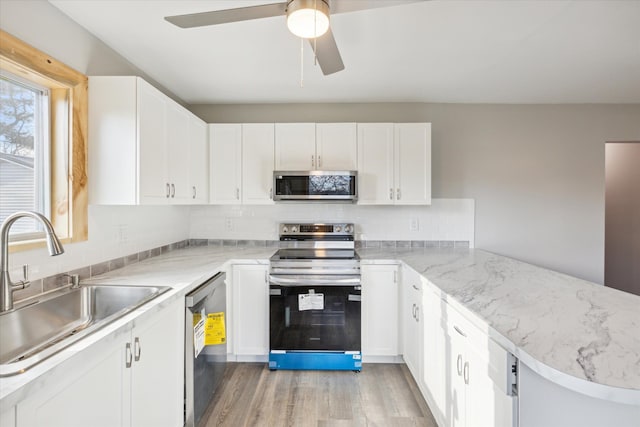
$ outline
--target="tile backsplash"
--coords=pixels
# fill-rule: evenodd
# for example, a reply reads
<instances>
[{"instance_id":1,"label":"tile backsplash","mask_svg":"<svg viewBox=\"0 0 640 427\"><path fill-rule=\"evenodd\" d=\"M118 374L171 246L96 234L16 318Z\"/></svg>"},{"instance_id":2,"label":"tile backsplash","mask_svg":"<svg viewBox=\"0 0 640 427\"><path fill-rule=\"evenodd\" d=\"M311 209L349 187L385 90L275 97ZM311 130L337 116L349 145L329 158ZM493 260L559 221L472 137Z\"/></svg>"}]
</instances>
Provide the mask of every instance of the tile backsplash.
<instances>
[{"instance_id":1,"label":"tile backsplash","mask_svg":"<svg viewBox=\"0 0 640 427\"><path fill-rule=\"evenodd\" d=\"M433 199L430 206L369 206L345 204L310 204L282 203L273 205L257 206L234 205L228 206L203 206L191 207L189 238L232 239L253 239L276 240L278 236L278 224L282 222L336 222L340 221L353 222L356 226L356 240L368 241L372 240L383 241L468 241L470 247L474 247L474 225L475 205L473 199Z\"/></svg>"}]
</instances>

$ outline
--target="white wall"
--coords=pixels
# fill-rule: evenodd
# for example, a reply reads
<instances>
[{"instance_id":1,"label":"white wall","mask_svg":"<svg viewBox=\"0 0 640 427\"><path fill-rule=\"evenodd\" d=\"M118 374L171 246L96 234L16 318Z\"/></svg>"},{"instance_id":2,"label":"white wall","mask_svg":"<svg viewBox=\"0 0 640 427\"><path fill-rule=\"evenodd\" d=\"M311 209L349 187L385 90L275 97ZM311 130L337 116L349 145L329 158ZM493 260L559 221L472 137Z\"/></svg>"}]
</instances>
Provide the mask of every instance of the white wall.
<instances>
[{"instance_id":1,"label":"white wall","mask_svg":"<svg viewBox=\"0 0 640 427\"><path fill-rule=\"evenodd\" d=\"M55 257L49 257L45 249L13 253L9 257L11 274L14 279L21 278L21 264L29 264L31 279L36 279L171 243L188 238L189 207L117 207L89 206L89 241L80 243L64 245L65 254ZM44 0L0 0L0 28L87 75L145 75L141 71Z\"/></svg>"},{"instance_id":2,"label":"white wall","mask_svg":"<svg viewBox=\"0 0 640 427\"><path fill-rule=\"evenodd\" d=\"M275 104L253 105L192 105L191 110L210 123L267 122L329 122L333 121L374 122L432 122L432 197L437 198L467 198L475 200L475 246L602 284L604 276L604 184L605 141L627 141L640 139L640 105L480 105L401 103L378 103L374 104Z\"/></svg>"},{"instance_id":3,"label":"white wall","mask_svg":"<svg viewBox=\"0 0 640 427\"><path fill-rule=\"evenodd\" d=\"M43 278L89 265L150 249L186 239L189 232L189 207L181 206L89 206L89 241L63 245L66 253L51 258L45 248L36 250L11 253L9 258L11 276L15 281L22 277L21 267L24 263L29 265L31 279Z\"/></svg>"},{"instance_id":4,"label":"white wall","mask_svg":"<svg viewBox=\"0 0 640 427\"><path fill-rule=\"evenodd\" d=\"M268 206L210 206L192 207L190 225L190 238L269 240L278 240L278 224L282 222L342 222L352 222L356 224L356 238L364 240L434 240L469 241L472 248L474 243L474 201L469 199L433 199L431 206L363 206L344 204L309 204L285 203ZM418 230L411 231L411 220L417 220Z\"/></svg>"}]
</instances>

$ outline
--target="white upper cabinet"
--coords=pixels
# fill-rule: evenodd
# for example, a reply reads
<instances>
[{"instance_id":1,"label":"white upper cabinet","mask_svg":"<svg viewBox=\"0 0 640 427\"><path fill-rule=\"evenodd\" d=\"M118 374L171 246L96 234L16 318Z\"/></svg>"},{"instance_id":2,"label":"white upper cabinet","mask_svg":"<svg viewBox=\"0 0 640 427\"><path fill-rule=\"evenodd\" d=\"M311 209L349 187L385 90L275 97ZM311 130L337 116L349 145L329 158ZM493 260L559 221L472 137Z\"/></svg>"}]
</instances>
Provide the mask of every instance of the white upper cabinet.
<instances>
[{"instance_id":1,"label":"white upper cabinet","mask_svg":"<svg viewBox=\"0 0 640 427\"><path fill-rule=\"evenodd\" d=\"M209 128L210 150L210 204L272 204L272 186L274 159L274 124L210 124Z\"/></svg>"},{"instance_id":2,"label":"white upper cabinet","mask_svg":"<svg viewBox=\"0 0 640 427\"><path fill-rule=\"evenodd\" d=\"M190 170L192 166L190 152L192 148L189 133L189 124L194 115L139 77L129 76L96 76L89 79L89 195L91 204L122 205L145 204L180 204L193 203Z\"/></svg>"},{"instance_id":3,"label":"white upper cabinet","mask_svg":"<svg viewBox=\"0 0 640 427\"><path fill-rule=\"evenodd\" d=\"M277 123L275 126L275 169L288 171L303 170L311 170L316 169L315 154L315 123Z\"/></svg>"},{"instance_id":4,"label":"white upper cabinet","mask_svg":"<svg viewBox=\"0 0 640 427\"><path fill-rule=\"evenodd\" d=\"M394 128L394 166L395 198L396 204L426 205L431 203L431 125L427 123L395 123Z\"/></svg>"},{"instance_id":5,"label":"white upper cabinet","mask_svg":"<svg viewBox=\"0 0 640 427\"><path fill-rule=\"evenodd\" d=\"M394 150L394 125L390 123L359 123L357 127L358 135L358 204L394 204L393 186L394 168L393 158Z\"/></svg>"},{"instance_id":6,"label":"white upper cabinet","mask_svg":"<svg viewBox=\"0 0 640 427\"><path fill-rule=\"evenodd\" d=\"M242 124L242 202L245 204L273 204L273 192L272 188L273 182L274 158L274 124Z\"/></svg>"},{"instance_id":7,"label":"white upper cabinet","mask_svg":"<svg viewBox=\"0 0 640 427\"><path fill-rule=\"evenodd\" d=\"M275 127L275 169L289 171L320 170L356 170L357 162L357 144L356 123L277 123Z\"/></svg>"},{"instance_id":8,"label":"white upper cabinet","mask_svg":"<svg viewBox=\"0 0 640 427\"><path fill-rule=\"evenodd\" d=\"M163 124L167 123L167 101L165 95L141 79L136 79L138 103L137 109L138 119L138 139L139 155L138 159L139 169L139 175L138 200L130 203L151 204L168 204L170 193L170 186L168 174L167 137L167 129ZM111 165L110 176L119 176L118 163ZM127 142L136 147L135 133L130 135ZM109 135L106 135L104 143L109 144ZM126 184L120 180L116 179L116 183ZM135 92L127 95L135 97ZM90 93L95 89L91 86ZM135 116L130 119L135 120Z\"/></svg>"},{"instance_id":9,"label":"white upper cabinet","mask_svg":"<svg viewBox=\"0 0 640 427\"><path fill-rule=\"evenodd\" d=\"M316 126L316 169L323 170L350 171L357 169L357 127L355 123L318 123Z\"/></svg>"},{"instance_id":10,"label":"white upper cabinet","mask_svg":"<svg viewBox=\"0 0 640 427\"><path fill-rule=\"evenodd\" d=\"M169 166L168 171L168 181L170 184L170 194L171 202L177 204L190 204L192 194L189 183L190 156L189 125L190 113L177 104L169 103L168 102L166 112L167 149L168 161Z\"/></svg>"},{"instance_id":11,"label":"white upper cabinet","mask_svg":"<svg viewBox=\"0 0 640 427\"><path fill-rule=\"evenodd\" d=\"M358 123L358 140L359 204L369 204L427 205L431 203L431 126L427 123Z\"/></svg>"},{"instance_id":12,"label":"white upper cabinet","mask_svg":"<svg viewBox=\"0 0 640 427\"><path fill-rule=\"evenodd\" d=\"M189 174L190 196L193 204L206 204L208 201L208 176L209 172L208 127L206 123L197 117L193 116L189 120L189 131L190 151Z\"/></svg>"},{"instance_id":13,"label":"white upper cabinet","mask_svg":"<svg viewBox=\"0 0 640 427\"><path fill-rule=\"evenodd\" d=\"M211 204L241 204L241 191L242 133L242 124L209 124L210 158L210 181L209 185L210 191L210 196L209 200Z\"/></svg>"}]
</instances>

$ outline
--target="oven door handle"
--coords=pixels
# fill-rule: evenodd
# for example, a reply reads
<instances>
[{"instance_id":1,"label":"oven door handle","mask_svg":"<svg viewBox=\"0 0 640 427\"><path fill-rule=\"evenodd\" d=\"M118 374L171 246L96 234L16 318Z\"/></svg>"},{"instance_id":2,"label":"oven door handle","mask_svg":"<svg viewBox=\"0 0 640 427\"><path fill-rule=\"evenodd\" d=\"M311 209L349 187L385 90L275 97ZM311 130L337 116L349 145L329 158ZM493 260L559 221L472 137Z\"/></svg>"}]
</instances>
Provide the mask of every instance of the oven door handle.
<instances>
[{"instance_id":1,"label":"oven door handle","mask_svg":"<svg viewBox=\"0 0 640 427\"><path fill-rule=\"evenodd\" d=\"M286 277L270 275L269 280L270 284L286 287L295 287L319 285L326 286L358 286L361 284L361 280L359 276L355 277L341 276L333 278L321 278L323 279L304 277L300 276Z\"/></svg>"}]
</instances>

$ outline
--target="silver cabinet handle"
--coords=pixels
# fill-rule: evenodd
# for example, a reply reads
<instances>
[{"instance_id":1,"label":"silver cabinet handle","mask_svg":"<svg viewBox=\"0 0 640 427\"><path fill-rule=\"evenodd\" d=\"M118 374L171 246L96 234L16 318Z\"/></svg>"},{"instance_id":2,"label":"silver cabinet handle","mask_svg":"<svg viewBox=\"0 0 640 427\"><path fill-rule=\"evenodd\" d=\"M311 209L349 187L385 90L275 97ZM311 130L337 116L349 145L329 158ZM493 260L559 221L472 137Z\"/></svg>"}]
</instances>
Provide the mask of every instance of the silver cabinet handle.
<instances>
[{"instance_id":1,"label":"silver cabinet handle","mask_svg":"<svg viewBox=\"0 0 640 427\"><path fill-rule=\"evenodd\" d=\"M464 365L463 376L465 384L469 385L469 363L467 360Z\"/></svg>"},{"instance_id":2,"label":"silver cabinet handle","mask_svg":"<svg viewBox=\"0 0 640 427\"><path fill-rule=\"evenodd\" d=\"M419 291L421 289L418 287L414 284L412 284L412 286L414 289Z\"/></svg>"},{"instance_id":3,"label":"silver cabinet handle","mask_svg":"<svg viewBox=\"0 0 640 427\"><path fill-rule=\"evenodd\" d=\"M166 183L166 198L169 198L170 196L170 184L168 183Z\"/></svg>"},{"instance_id":4,"label":"silver cabinet handle","mask_svg":"<svg viewBox=\"0 0 640 427\"><path fill-rule=\"evenodd\" d=\"M193 194L192 198L194 199L196 198L197 190L196 191L196 186L193 186L192 189Z\"/></svg>"},{"instance_id":5,"label":"silver cabinet handle","mask_svg":"<svg viewBox=\"0 0 640 427\"><path fill-rule=\"evenodd\" d=\"M171 187L171 198L175 198L175 186L172 182Z\"/></svg>"},{"instance_id":6,"label":"silver cabinet handle","mask_svg":"<svg viewBox=\"0 0 640 427\"><path fill-rule=\"evenodd\" d=\"M454 328L456 332L457 332L464 337L468 336L461 330L456 326L454 324Z\"/></svg>"},{"instance_id":7,"label":"silver cabinet handle","mask_svg":"<svg viewBox=\"0 0 640 427\"><path fill-rule=\"evenodd\" d=\"M417 322L419 323L420 319L420 312L419 308L421 307L417 306L416 307L416 315L415 317Z\"/></svg>"},{"instance_id":8,"label":"silver cabinet handle","mask_svg":"<svg viewBox=\"0 0 640 427\"><path fill-rule=\"evenodd\" d=\"M400 200L401 199L401 195L400 188L398 188L396 192L396 196L397 200Z\"/></svg>"},{"instance_id":9,"label":"silver cabinet handle","mask_svg":"<svg viewBox=\"0 0 640 427\"><path fill-rule=\"evenodd\" d=\"M393 275L393 283L397 283L397 271L394 270Z\"/></svg>"},{"instance_id":10,"label":"silver cabinet handle","mask_svg":"<svg viewBox=\"0 0 640 427\"><path fill-rule=\"evenodd\" d=\"M416 305L415 302L413 305L412 303L412 316L415 320Z\"/></svg>"},{"instance_id":11,"label":"silver cabinet handle","mask_svg":"<svg viewBox=\"0 0 640 427\"><path fill-rule=\"evenodd\" d=\"M389 199L392 200L393 200L393 190L394 189L390 188L389 193Z\"/></svg>"},{"instance_id":12,"label":"silver cabinet handle","mask_svg":"<svg viewBox=\"0 0 640 427\"><path fill-rule=\"evenodd\" d=\"M462 375L462 356L460 353L457 357L456 368L457 366L457 373L459 376Z\"/></svg>"},{"instance_id":13,"label":"silver cabinet handle","mask_svg":"<svg viewBox=\"0 0 640 427\"><path fill-rule=\"evenodd\" d=\"M317 158L318 164L318 168L321 168L322 166L321 156L319 154L318 156L318 160Z\"/></svg>"},{"instance_id":14,"label":"silver cabinet handle","mask_svg":"<svg viewBox=\"0 0 640 427\"><path fill-rule=\"evenodd\" d=\"M269 198L272 199L273 199L273 188L270 188L269 193Z\"/></svg>"},{"instance_id":15,"label":"silver cabinet handle","mask_svg":"<svg viewBox=\"0 0 640 427\"><path fill-rule=\"evenodd\" d=\"M240 189L238 188L236 188L236 199L239 200L240 200Z\"/></svg>"},{"instance_id":16,"label":"silver cabinet handle","mask_svg":"<svg viewBox=\"0 0 640 427\"><path fill-rule=\"evenodd\" d=\"M312 169L315 168L315 157L313 154L311 157L312 167Z\"/></svg>"},{"instance_id":17,"label":"silver cabinet handle","mask_svg":"<svg viewBox=\"0 0 640 427\"><path fill-rule=\"evenodd\" d=\"M141 353L141 349L139 337L135 337L134 344L134 351L135 355L134 359L136 362L140 360Z\"/></svg>"},{"instance_id":18,"label":"silver cabinet handle","mask_svg":"<svg viewBox=\"0 0 640 427\"><path fill-rule=\"evenodd\" d=\"M132 360L131 343L126 343L125 348L125 358L126 368L130 368L132 365Z\"/></svg>"}]
</instances>

